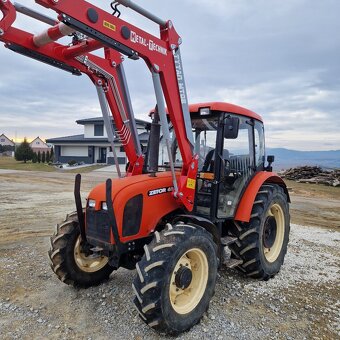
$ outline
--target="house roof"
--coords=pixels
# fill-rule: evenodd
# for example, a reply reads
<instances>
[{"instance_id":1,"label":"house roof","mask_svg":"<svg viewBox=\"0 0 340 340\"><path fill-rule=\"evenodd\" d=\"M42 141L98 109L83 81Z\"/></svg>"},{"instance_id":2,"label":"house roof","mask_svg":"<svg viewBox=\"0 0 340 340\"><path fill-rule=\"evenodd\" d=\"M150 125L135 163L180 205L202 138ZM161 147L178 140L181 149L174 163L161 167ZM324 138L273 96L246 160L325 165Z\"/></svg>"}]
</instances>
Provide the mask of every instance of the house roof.
<instances>
[{"instance_id":1,"label":"house roof","mask_svg":"<svg viewBox=\"0 0 340 340\"><path fill-rule=\"evenodd\" d=\"M36 140L37 142L37 140L43 144L43 146L46 146L44 147L49 148L49 147L39 136L37 137L30 142L29 144L32 145Z\"/></svg>"},{"instance_id":2,"label":"house roof","mask_svg":"<svg viewBox=\"0 0 340 340\"><path fill-rule=\"evenodd\" d=\"M103 117L93 117L95 118L91 118L78 120L75 122L80 125L84 125L98 123L103 123ZM140 119L135 119L137 125L141 125L145 128L146 126L150 124L151 123ZM111 120L113 121L113 119L111 116Z\"/></svg>"},{"instance_id":3,"label":"house roof","mask_svg":"<svg viewBox=\"0 0 340 340\"><path fill-rule=\"evenodd\" d=\"M58 143L76 143L81 142L79 143L84 143L99 142L97 143L104 142L108 142L107 138L85 138L83 133L79 135L74 135L61 137L51 138L46 141L49 143L55 144Z\"/></svg>"},{"instance_id":4,"label":"house roof","mask_svg":"<svg viewBox=\"0 0 340 340\"><path fill-rule=\"evenodd\" d=\"M108 139L106 138L85 138L83 133L79 135L66 136L64 137L51 138L47 140L46 139L47 143L58 144L79 143L83 144L96 143L109 143ZM139 135L139 138L141 142L149 140L148 139L148 133L144 132ZM118 137L117 139L116 137L115 142L119 142L119 141Z\"/></svg>"},{"instance_id":5,"label":"house roof","mask_svg":"<svg viewBox=\"0 0 340 340\"><path fill-rule=\"evenodd\" d=\"M0 138L2 137L6 138L6 140L10 143L11 143L12 146L15 146L15 143L4 134L2 134L1 133Z\"/></svg>"}]
</instances>

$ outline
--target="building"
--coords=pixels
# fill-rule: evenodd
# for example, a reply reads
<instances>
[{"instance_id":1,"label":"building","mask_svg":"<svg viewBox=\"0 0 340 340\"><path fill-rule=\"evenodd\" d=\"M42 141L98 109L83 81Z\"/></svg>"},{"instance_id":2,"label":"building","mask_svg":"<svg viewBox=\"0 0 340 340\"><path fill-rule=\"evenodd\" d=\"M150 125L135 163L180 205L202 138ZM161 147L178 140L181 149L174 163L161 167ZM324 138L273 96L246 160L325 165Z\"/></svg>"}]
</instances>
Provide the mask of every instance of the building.
<instances>
[{"instance_id":1,"label":"building","mask_svg":"<svg viewBox=\"0 0 340 340\"><path fill-rule=\"evenodd\" d=\"M71 161L82 162L89 164L97 163L106 164L114 164L114 160L112 150L108 140L102 116L100 117L87 119L77 120L76 123L84 126L84 132L83 134L64 137L52 138L45 141L54 145L54 158L56 162L67 163ZM146 146L148 141L148 135L147 128L150 123L142 120L136 119L137 131L138 129L140 143L144 146ZM115 150L118 158L119 164L127 164L126 155L118 137L115 141Z\"/></svg>"},{"instance_id":2,"label":"building","mask_svg":"<svg viewBox=\"0 0 340 340\"><path fill-rule=\"evenodd\" d=\"M0 145L3 146L9 146L14 148L15 147L15 143L6 136L3 134L1 135L0 136Z\"/></svg>"},{"instance_id":3,"label":"building","mask_svg":"<svg viewBox=\"0 0 340 340\"><path fill-rule=\"evenodd\" d=\"M15 147L15 143L6 136L3 134L1 134L0 137L0 155L10 156L14 156Z\"/></svg>"},{"instance_id":4,"label":"building","mask_svg":"<svg viewBox=\"0 0 340 340\"><path fill-rule=\"evenodd\" d=\"M29 144L33 151L33 152L37 153L40 151L41 155L44 151L46 153L51 151L51 147L49 146L38 136L31 142Z\"/></svg>"}]
</instances>

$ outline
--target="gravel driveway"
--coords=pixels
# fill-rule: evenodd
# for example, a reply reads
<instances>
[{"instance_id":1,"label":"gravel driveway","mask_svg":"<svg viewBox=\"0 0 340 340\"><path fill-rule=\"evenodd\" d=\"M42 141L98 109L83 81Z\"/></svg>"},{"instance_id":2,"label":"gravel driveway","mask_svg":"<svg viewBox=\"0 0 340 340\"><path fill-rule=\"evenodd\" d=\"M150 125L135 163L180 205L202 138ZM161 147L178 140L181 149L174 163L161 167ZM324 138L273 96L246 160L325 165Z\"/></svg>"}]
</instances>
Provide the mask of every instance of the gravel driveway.
<instances>
[{"instance_id":1,"label":"gravel driveway","mask_svg":"<svg viewBox=\"0 0 340 340\"><path fill-rule=\"evenodd\" d=\"M72 187L73 175L67 174L7 173L0 175L1 196L0 201L0 327L0 339L168 339L148 328L139 318L133 306L131 285L135 272L121 269L113 273L108 281L97 287L78 291L61 283L49 267L47 253L52 226L65 213L73 210ZM218 275L216 292L208 311L200 323L178 339L195 339L199 338L228 339L340 339L340 294L339 290L340 234L339 230L292 225L291 238L284 266L276 277L266 282L261 282L246 278L234 270L223 268ZM86 190L102 179L99 175L84 175L84 186Z\"/></svg>"}]
</instances>

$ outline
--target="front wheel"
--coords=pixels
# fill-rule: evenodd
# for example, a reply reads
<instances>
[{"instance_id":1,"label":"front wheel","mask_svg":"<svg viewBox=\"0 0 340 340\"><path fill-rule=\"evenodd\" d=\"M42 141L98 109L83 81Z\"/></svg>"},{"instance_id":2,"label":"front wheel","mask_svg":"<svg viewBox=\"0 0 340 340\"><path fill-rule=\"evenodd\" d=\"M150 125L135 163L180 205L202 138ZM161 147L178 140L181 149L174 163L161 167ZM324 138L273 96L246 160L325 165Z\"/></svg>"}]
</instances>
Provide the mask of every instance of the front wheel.
<instances>
[{"instance_id":1,"label":"front wheel","mask_svg":"<svg viewBox=\"0 0 340 340\"><path fill-rule=\"evenodd\" d=\"M135 293L134 302L142 319L154 329L171 334L177 334L190 328L199 321L208 307L214 293L218 262L217 257L217 247L212 238L211 234L199 226L179 223L173 226L168 223L168 228L160 233L156 232L152 242L144 247L145 253L141 261L136 266L137 274L132 286Z\"/></svg>"},{"instance_id":2,"label":"front wheel","mask_svg":"<svg viewBox=\"0 0 340 340\"><path fill-rule=\"evenodd\" d=\"M283 263L287 251L287 247L289 239L290 223L289 208L286 194L281 186L273 184L263 184L256 197L251 214L251 218L249 223L235 223L231 231L233 236L238 238L237 242L229 246L232 252L232 257L243 260L243 263L237 268L251 277L267 280L278 273Z\"/></svg>"},{"instance_id":3,"label":"front wheel","mask_svg":"<svg viewBox=\"0 0 340 340\"><path fill-rule=\"evenodd\" d=\"M82 243L77 216L74 213L67 216L64 222L57 226L57 231L51 238L51 247L48 253L50 260L52 269L60 280L65 283L70 285L86 287L97 285L109 277L114 268L109 265L108 257L93 253L94 252L85 253L82 248Z\"/></svg>"}]
</instances>

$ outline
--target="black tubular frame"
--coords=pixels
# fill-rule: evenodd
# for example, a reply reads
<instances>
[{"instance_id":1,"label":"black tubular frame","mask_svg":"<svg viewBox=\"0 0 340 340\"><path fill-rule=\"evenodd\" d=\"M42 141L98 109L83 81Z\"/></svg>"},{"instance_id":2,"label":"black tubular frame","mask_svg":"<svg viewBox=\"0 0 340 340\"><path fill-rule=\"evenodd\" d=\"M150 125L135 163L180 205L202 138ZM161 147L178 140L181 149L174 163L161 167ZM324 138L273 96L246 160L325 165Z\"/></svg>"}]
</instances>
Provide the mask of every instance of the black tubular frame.
<instances>
[{"instance_id":1,"label":"black tubular frame","mask_svg":"<svg viewBox=\"0 0 340 340\"><path fill-rule=\"evenodd\" d=\"M86 234L85 229L85 222L84 215L81 198L80 192L81 182L81 175L77 174L75 178L74 193L75 202L78 219L80 235L81 235L82 241L87 242Z\"/></svg>"},{"instance_id":2,"label":"black tubular frame","mask_svg":"<svg viewBox=\"0 0 340 340\"><path fill-rule=\"evenodd\" d=\"M116 252L118 257L120 256L122 249L122 244L120 240L117 226L113 208L112 193L112 180L107 178L106 183L106 201L109 220L110 225L110 229L112 230L113 235L116 248Z\"/></svg>"}]
</instances>

